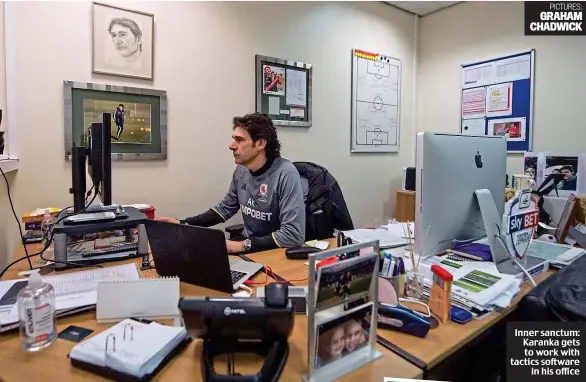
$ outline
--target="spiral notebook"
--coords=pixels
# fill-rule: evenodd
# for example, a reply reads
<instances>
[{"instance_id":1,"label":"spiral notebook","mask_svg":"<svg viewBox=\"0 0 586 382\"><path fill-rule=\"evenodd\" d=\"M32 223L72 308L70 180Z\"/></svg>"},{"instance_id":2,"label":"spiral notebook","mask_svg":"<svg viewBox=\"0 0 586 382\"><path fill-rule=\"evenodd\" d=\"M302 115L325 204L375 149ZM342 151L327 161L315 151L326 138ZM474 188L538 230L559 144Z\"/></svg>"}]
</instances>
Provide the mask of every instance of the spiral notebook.
<instances>
[{"instance_id":1,"label":"spiral notebook","mask_svg":"<svg viewBox=\"0 0 586 382\"><path fill-rule=\"evenodd\" d=\"M184 327L166 326L154 322L147 324L128 319L120 322L109 329L94 336L75 346L70 352L69 357L73 366L98 374L117 381L148 381L175 355L191 341Z\"/></svg>"},{"instance_id":2,"label":"spiral notebook","mask_svg":"<svg viewBox=\"0 0 586 382\"><path fill-rule=\"evenodd\" d=\"M171 319L179 316L178 302L180 296L179 277L160 277L158 278L144 278L132 281L110 281L98 283L97 294L96 318L99 323L119 321L129 318L136 318L152 320Z\"/></svg>"}]
</instances>

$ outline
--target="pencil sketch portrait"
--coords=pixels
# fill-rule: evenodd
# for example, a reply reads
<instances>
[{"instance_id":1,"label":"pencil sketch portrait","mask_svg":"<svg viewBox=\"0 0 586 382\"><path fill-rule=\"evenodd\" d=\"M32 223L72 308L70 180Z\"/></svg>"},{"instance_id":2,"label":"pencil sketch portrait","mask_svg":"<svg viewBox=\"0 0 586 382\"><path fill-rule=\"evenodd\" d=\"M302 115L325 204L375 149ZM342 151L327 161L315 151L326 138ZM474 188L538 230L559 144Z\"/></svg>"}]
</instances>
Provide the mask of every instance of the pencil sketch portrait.
<instances>
[{"instance_id":1,"label":"pencil sketch portrait","mask_svg":"<svg viewBox=\"0 0 586 382\"><path fill-rule=\"evenodd\" d=\"M147 79L153 79L153 35L154 15L120 8L94 2L93 17L93 72L97 73Z\"/></svg>"}]
</instances>

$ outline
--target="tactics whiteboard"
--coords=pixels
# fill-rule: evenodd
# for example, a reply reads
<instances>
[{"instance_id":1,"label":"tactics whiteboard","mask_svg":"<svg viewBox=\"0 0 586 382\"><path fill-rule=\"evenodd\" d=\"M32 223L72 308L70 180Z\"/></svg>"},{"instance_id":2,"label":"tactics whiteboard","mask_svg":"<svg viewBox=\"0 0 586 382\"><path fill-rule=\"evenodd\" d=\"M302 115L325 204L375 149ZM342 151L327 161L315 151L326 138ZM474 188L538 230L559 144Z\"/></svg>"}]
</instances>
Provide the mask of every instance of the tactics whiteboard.
<instances>
[{"instance_id":1,"label":"tactics whiteboard","mask_svg":"<svg viewBox=\"0 0 586 382\"><path fill-rule=\"evenodd\" d=\"M351 152L367 152L380 153L399 152L400 125L401 61L383 54L366 52L361 50L353 49L352 80L352 107L351 140Z\"/></svg>"}]
</instances>

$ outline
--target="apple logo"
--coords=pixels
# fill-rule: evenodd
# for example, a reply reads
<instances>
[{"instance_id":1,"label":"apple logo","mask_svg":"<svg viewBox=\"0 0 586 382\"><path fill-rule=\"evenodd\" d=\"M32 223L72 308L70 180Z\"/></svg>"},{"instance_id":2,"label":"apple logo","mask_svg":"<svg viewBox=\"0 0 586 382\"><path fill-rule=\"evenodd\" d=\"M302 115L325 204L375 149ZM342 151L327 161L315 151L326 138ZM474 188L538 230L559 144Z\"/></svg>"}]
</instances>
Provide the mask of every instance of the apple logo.
<instances>
[{"instance_id":1,"label":"apple logo","mask_svg":"<svg viewBox=\"0 0 586 382\"><path fill-rule=\"evenodd\" d=\"M478 150L477 153L475 156L475 163L477 168L482 168L483 165L481 155Z\"/></svg>"}]
</instances>

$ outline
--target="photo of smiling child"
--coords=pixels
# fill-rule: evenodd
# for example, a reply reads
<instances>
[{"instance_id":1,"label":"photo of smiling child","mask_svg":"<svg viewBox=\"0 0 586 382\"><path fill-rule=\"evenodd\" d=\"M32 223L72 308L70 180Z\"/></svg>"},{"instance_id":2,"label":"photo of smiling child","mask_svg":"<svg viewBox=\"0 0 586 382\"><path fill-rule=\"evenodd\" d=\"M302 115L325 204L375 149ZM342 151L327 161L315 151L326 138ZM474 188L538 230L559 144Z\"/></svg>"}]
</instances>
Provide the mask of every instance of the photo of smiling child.
<instances>
[{"instance_id":1,"label":"photo of smiling child","mask_svg":"<svg viewBox=\"0 0 586 382\"><path fill-rule=\"evenodd\" d=\"M374 304L370 303L349 311L343 315L325 323L318 325L318 333L315 362L315 370L324 366L342 358L368 345L370 320Z\"/></svg>"}]
</instances>

